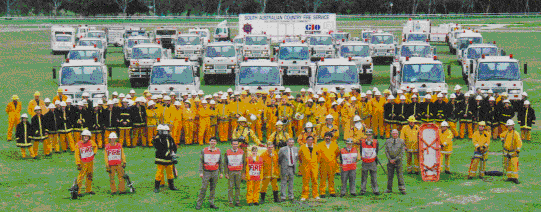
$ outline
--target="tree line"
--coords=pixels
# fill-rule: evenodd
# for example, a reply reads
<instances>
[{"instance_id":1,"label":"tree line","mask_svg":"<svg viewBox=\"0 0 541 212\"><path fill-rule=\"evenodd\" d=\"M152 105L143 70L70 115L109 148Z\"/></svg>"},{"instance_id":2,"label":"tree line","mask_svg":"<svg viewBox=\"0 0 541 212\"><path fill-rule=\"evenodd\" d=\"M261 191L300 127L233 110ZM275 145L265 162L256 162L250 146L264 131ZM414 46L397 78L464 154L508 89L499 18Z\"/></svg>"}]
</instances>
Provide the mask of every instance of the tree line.
<instances>
[{"instance_id":1,"label":"tree line","mask_svg":"<svg viewBox=\"0 0 541 212\"><path fill-rule=\"evenodd\" d=\"M145 15L198 15L236 15L242 13L308 13L312 12L320 13L355 14L439 14L462 13L506 13L539 12L541 8L541 1L519 0L514 1L502 0L37 0L0 0L0 15L5 16L9 15L14 16L43 15L47 16L62 15L93 16L98 15L132 15L136 14Z\"/></svg>"}]
</instances>

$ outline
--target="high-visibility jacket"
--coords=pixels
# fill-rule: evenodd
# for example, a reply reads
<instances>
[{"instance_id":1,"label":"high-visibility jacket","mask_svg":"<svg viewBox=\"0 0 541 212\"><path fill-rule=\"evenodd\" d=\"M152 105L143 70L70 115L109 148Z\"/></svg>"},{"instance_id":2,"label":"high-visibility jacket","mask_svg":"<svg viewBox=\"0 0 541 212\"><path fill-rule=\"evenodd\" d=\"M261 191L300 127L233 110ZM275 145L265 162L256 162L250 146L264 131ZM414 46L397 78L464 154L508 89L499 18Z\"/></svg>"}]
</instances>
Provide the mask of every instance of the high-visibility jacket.
<instances>
[{"instance_id":1,"label":"high-visibility jacket","mask_svg":"<svg viewBox=\"0 0 541 212\"><path fill-rule=\"evenodd\" d=\"M453 140L454 136L451 130L448 129L443 132L440 132L440 144L443 146L441 150L442 153L451 153L453 150Z\"/></svg>"},{"instance_id":2,"label":"high-visibility jacket","mask_svg":"<svg viewBox=\"0 0 541 212\"><path fill-rule=\"evenodd\" d=\"M68 100L66 99L69 98L65 95L62 95L60 98L60 95L58 95L53 98L52 103L54 104L57 100L61 102L64 101L64 102Z\"/></svg>"},{"instance_id":3,"label":"high-visibility jacket","mask_svg":"<svg viewBox=\"0 0 541 212\"><path fill-rule=\"evenodd\" d=\"M259 139L251 129L249 126L244 127L239 125L233 132L232 139L239 139L240 137L244 137L246 143L250 143L249 140L251 138L253 142L259 145L261 144Z\"/></svg>"},{"instance_id":4,"label":"high-visibility jacket","mask_svg":"<svg viewBox=\"0 0 541 212\"><path fill-rule=\"evenodd\" d=\"M513 106L506 107L504 106L500 108L499 113L500 114L499 118L500 124L506 124L507 120L511 119L513 118L515 113L513 108L511 107Z\"/></svg>"},{"instance_id":5,"label":"high-visibility jacket","mask_svg":"<svg viewBox=\"0 0 541 212\"><path fill-rule=\"evenodd\" d=\"M19 147L31 147L32 145L31 135L30 130L31 132L31 126L29 122L27 121L25 122L20 122L16 127L16 134L15 132L16 140L16 146Z\"/></svg>"},{"instance_id":6,"label":"high-visibility jacket","mask_svg":"<svg viewBox=\"0 0 541 212\"><path fill-rule=\"evenodd\" d=\"M199 118L200 122L206 122L210 123L210 117L212 114L213 113L209 107L205 108L206 107L201 107L198 111Z\"/></svg>"},{"instance_id":7,"label":"high-visibility jacket","mask_svg":"<svg viewBox=\"0 0 541 212\"><path fill-rule=\"evenodd\" d=\"M217 151L210 151L208 146L203 150L204 156L204 160L203 158L204 163L203 165L205 170L209 171L213 171L218 170L219 166L220 156L221 156L220 149L216 148Z\"/></svg>"},{"instance_id":8,"label":"high-visibility jacket","mask_svg":"<svg viewBox=\"0 0 541 212\"><path fill-rule=\"evenodd\" d=\"M511 155L511 156L515 156L516 154L514 153L519 152L522 146L522 141L519 133L514 130L510 133L509 132L509 131L504 132L500 134L500 137L504 139L504 145L503 143L504 152Z\"/></svg>"},{"instance_id":9,"label":"high-visibility jacket","mask_svg":"<svg viewBox=\"0 0 541 212\"><path fill-rule=\"evenodd\" d=\"M216 106L216 113L218 117L218 122L225 122L229 121L229 116L230 112L229 110L230 108L228 104L221 103L217 105Z\"/></svg>"},{"instance_id":10,"label":"high-visibility jacket","mask_svg":"<svg viewBox=\"0 0 541 212\"><path fill-rule=\"evenodd\" d=\"M360 144L360 140L366 138L365 130L366 130L364 125L361 125L361 128L357 128L354 124L351 129L352 133L352 139L355 144ZM349 138L344 138L347 139Z\"/></svg>"},{"instance_id":11,"label":"high-visibility jacket","mask_svg":"<svg viewBox=\"0 0 541 212\"><path fill-rule=\"evenodd\" d=\"M118 165L124 162L125 162L125 156L123 151L122 144L118 143L115 144L117 145L106 144L105 147L105 159L106 163L110 166L114 165Z\"/></svg>"},{"instance_id":12,"label":"high-visibility jacket","mask_svg":"<svg viewBox=\"0 0 541 212\"><path fill-rule=\"evenodd\" d=\"M272 152L272 156L268 151L266 151L260 155L263 161L263 177L266 178L279 178L280 173L278 161L278 153L275 151Z\"/></svg>"},{"instance_id":13,"label":"high-visibility jacket","mask_svg":"<svg viewBox=\"0 0 541 212\"><path fill-rule=\"evenodd\" d=\"M191 108L188 109L188 108L183 111L183 120L185 123L188 122L193 122L195 119L197 113L196 113L195 109Z\"/></svg>"},{"instance_id":14,"label":"high-visibility jacket","mask_svg":"<svg viewBox=\"0 0 541 212\"><path fill-rule=\"evenodd\" d=\"M94 157L94 156L97 152L98 148L94 141L90 139L87 143L80 141L77 144L77 148L75 148L75 154L74 152L75 160L77 165L81 164L81 162L85 162L84 163L93 161Z\"/></svg>"},{"instance_id":15,"label":"high-visibility jacket","mask_svg":"<svg viewBox=\"0 0 541 212\"><path fill-rule=\"evenodd\" d=\"M326 124L324 124L321 129L320 136L320 138L324 139L325 135L326 132L330 132L334 130L332 140L335 141L338 139L339 135L339 130L338 126L333 124L334 125L329 126Z\"/></svg>"},{"instance_id":16,"label":"high-visibility jacket","mask_svg":"<svg viewBox=\"0 0 541 212\"><path fill-rule=\"evenodd\" d=\"M226 163L228 172L229 171L240 171L242 170L244 165L244 161L243 157L244 153L242 149L238 148L236 152L233 152L233 150L229 149L226 151L226 159L224 159L228 162Z\"/></svg>"},{"instance_id":17,"label":"high-visibility jacket","mask_svg":"<svg viewBox=\"0 0 541 212\"><path fill-rule=\"evenodd\" d=\"M287 145L286 143L289 138L291 138L291 137L287 131L283 129L284 130L278 131L276 131L271 134L269 138L267 138L267 142L272 142L273 144L279 148L283 147L283 146Z\"/></svg>"},{"instance_id":18,"label":"high-visibility jacket","mask_svg":"<svg viewBox=\"0 0 541 212\"><path fill-rule=\"evenodd\" d=\"M356 170L357 166L357 162L359 161L360 156L356 148L352 147L348 152L347 148L342 148L340 152L340 157L342 170L345 171Z\"/></svg>"},{"instance_id":19,"label":"high-visibility jacket","mask_svg":"<svg viewBox=\"0 0 541 212\"><path fill-rule=\"evenodd\" d=\"M415 124L412 128L409 124L404 126L403 127L400 134L400 138L404 140L408 152L414 152L418 151L418 137L419 127Z\"/></svg>"},{"instance_id":20,"label":"high-visibility jacket","mask_svg":"<svg viewBox=\"0 0 541 212\"><path fill-rule=\"evenodd\" d=\"M308 122L310 122L315 125L317 123L315 113L315 106L313 105L310 107L306 105L305 108L304 113L305 119Z\"/></svg>"},{"instance_id":21,"label":"high-visibility jacket","mask_svg":"<svg viewBox=\"0 0 541 212\"><path fill-rule=\"evenodd\" d=\"M16 107L13 102L10 102L6 107L5 111L8 115L8 121L16 125L19 122L20 118L20 114L22 107L22 106L21 102L17 102L17 103Z\"/></svg>"},{"instance_id":22,"label":"high-visibility jacket","mask_svg":"<svg viewBox=\"0 0 541 212\"><path fill-rule=\"evenodd\" d=\"M325 117L327 114L327 108L324 106L317 104L314 109L314 114L316 121L316 123L311 123L315 125L316 124L324 123L325 121Z\"/></svg>"},{"instance_id":23,"label":"high-visibility jacket","mask_svg":"<svg viewBox=\"0 0 541 212\"><path fill-rule=\"evenodd\" d=\"M40 115L37 114L33 116L31 120L31 135L33 139L40 140L46 139L48 137L44 134L47 133L48 133L46 125L46 121L44 117L45 116L40 114Z\"/></svg>"},{"instance_id":24,"label":"high-visibility jacket","mask_svg":"<svg viewBox=\"0 0 541 212\"><path fill-rule=\"evenodd\" d=\"M251 155L247 157L247 165L246 172L247 180L252 181L257 181L261 180L262 176L261 177L263 170L263 161L261 157L256 155L255 157L255 161L252 155Z\"/></svg>"},{"instance_id":25,"label":"high-visibility jacket","mask_svg":"<svg viewBox=\"0 0 541 212\"><path fill-rule=\"evenodd\" d=\"M329 146L328 148L326 142L320 142L317 147L317 148L319 152L319 160L320 164L325 164L326 167L331 166L333 167L336 166L337 159L340 154L340 150L336 142L330 142Z\"/></svg>"},{"instance_id":26,"label":"high-visibility jacket","mask_svg":"<svg viewBox=\"0 0 541 212\"><path fill-rule=\"evenodd\" d=\"M490 133L486 130L483 130L483 132L481 134L478 129L477 131L475 131L472 137L472 141L475 148L476 148L484 146L487 150L490 144L491 137Z\"/></svg>"},{"instance_id":27,"label":"high-visibility jacket","mask_svg":"<svg viewBox=\"0 0 541 212\"><path fill-rule=\"evenodd\" d=\"M34 108L39 105L41 109L42 114L44 114L49 111L48 110L43 100L39 99L39 103L34 99L30 101L28 105L28 113L29 117L33 117L36 114Z\"/></svg>"},{"instance_id":28,"label":"high-visibility jacket","mask_svg":"<svg viewBox=\"0 0 541 212\"><path fill-rule=\"evenodd\" d=\"M378 143L376 139L373 139L371 145L368 145L366 139L362 139L361 142L361 158L364 164L365 163L371 163L375 161L377 156L378 148Z\"/></svg>"},{"instance_id":29,"label":"high-visibility jacket","mask_svg":"<svg viewBox=\"0 0 541 212\"><path fill-rule=\"evenodd\" d=\"M299 135L297 141L300 147L301 146L305 144L306 144L306 140L308 136L312 136L314 139L314 141L317 141L318 139L318 135L315 131L314 132L315 128L312 128L313 132L309 133L304 131Z\"/></svg>"},{"instance_id":30,"label":"high-visibility jacket","mask_svg":"<svg viewBox=\"0 0 541 212\"><path fill-rule=\"evenodd\" d=\"M364 101L359 101L358 106L358 114L363 120L370 117L369 116L372 114L372 104L370 102Z\"/></svg>"}]
</instances>

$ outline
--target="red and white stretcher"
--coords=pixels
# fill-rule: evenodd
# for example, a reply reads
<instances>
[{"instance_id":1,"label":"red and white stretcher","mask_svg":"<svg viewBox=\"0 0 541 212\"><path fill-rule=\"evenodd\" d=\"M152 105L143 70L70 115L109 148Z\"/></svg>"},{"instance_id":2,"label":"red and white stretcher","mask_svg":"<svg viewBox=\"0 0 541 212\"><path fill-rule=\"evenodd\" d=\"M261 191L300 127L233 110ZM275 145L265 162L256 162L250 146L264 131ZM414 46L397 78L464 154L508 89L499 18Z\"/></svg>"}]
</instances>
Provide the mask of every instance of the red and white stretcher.
<instances>
[{"instance_id":1,"label":"red and white stretcher","mask_svg":"<svg viewBox=\"0 0 541 212\"><path fill-rule=\"evenodd\" d=\"M440 147L440 130L438 126L432 123L426 123L421 126L418 134L419 138L419 158L421 174L423 181L435 182L439 181L440 173L441 160Z\"/></svg>"}]
</instances>

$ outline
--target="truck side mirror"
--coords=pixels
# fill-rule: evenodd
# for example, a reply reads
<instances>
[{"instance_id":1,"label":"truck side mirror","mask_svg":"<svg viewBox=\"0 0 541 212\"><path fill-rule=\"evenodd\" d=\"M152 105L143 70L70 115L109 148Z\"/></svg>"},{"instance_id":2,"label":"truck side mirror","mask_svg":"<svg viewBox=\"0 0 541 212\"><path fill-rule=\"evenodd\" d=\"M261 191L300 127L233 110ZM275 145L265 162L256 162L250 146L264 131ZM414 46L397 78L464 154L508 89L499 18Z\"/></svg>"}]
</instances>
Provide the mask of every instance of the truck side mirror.
<instances>
[{"instance_id":1,"label":"truck side mirror","mask_svg":"<svg viewBox=\"0 0 541 212\"><path fill-rule=\"evenodd\" d=\"M56 79L57 78L56 73L56 69L54 68L52 69L53 79Z\"/></svg>"},{"instance_id":2,"label":"truck side mirror","mask_svg":"<svg viewBox=\"0 0 541 212\"><path fill-rule=\"evenodd\" d=\"M524 74L527 74L528 67L526 62L524 65Z\"/></svg>"},{"instance_id":3,"label":"truck side mirror","mask_svg":"<svg viewBox=\"0 0 541 212\"><path fill-rule=\"evenodd\" d=\"M501 56L506 56L506 54L505 50L502 49L501 52Z\"/></svg>"},{"instance_id":4,"label":"truck side mirror","mask_svg":"<svg viewBox=\"0 0 541 212\"><path fill-rule=\"evenodd\" d=\"M473 62L472 60L470 63L470 73L473 74L474 73Z\"/></svg>"},{"instance_id":5,"label":"truck side mirror","mask_svg":"<svg viewBox=\"0 0 541 212\"><path fill-rule=\"evenodd\" d=\"M433 55L437 55L437 49L436 48L432 48L433 52Z\"/></svg>"},{"instance_id":6,"label":"truck side mirror","mask_svg":"<svg viewBox=\"0 0 541 212\"><path fill-rule=\"evenodd\" d=\"M112 79L112 75L113 77L112 72L112 67L108 67L108 74L111 79Z\"/></svg>"},{"instance_id":7,"label":"truck side mirror","mask_svg":"<svg viewBox=\"0 0 541 212\"><path fill-rule=\"evenodd\" d=\"M447 67L448 71L447 69L448 73L449 78L451 75L451 66L450 63Z\"/></svg>"},{"instance_id":8,"label":"truck side mirror","mask_svg":"<svg viewBox=\"0 0 541 212\"><path fill-rule=\"evenodd\" d=\"M397 67L395 66L393 66L393 76L396 76L397 74Z\"/></svg>"},{"instance_id":9,"label":"truck side mirror","mask_svg":"<svg viewBox=\"0 0 541 212\"><path fill-rule=\"evenodd\" d=\"M200 69L197 65L196 67L195 65L194 70L196 77L200 77Z\"/></svg>"}]
</instances>

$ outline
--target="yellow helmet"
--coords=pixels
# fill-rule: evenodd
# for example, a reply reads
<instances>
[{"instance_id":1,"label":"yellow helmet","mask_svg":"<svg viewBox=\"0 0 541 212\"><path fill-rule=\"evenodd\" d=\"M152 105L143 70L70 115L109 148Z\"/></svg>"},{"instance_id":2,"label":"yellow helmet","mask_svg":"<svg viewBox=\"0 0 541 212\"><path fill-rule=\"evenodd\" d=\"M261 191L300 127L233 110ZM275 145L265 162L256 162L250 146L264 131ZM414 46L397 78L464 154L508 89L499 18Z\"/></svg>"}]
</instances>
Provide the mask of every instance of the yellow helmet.
<instances>
[{"instance_id":1,"label":"yellow helmet","mask_svg":"<svg viewBox=\"0 0 541 212\"><path fill-rule=\"evenodd\" d=\"M408 119L408 122L416 122L416 120L414 116L410 116Z\"/></svg>"},{"instance_id":2,"label":"yellow helmet","mask_svg":"<svg viewBox=\"0 0 541 212\"><path fill-rule=\"evenodd\" d=\"M13 95L12 98L12 100L19 100L19 99L18 95Z\"/></svg>"},{"instance_id":3,"label":"yellow helmet","mask_svg":"<svg viewBox=\"0 0 541 212\"><path fill-rule=\"evenodd\" d=\"M480 126L486 126L486 125L485 121L482 121L477 124Z\"/></svg>"},{"instance_id":4,"label":"yellow helmet","mask_svg":"<svg viewBox=\"0 0 541 212\"><path fill-rule=\"evenodd\" d=\"M57 91L58 93L62 93L64 91L60 88L58 88Z\"/></svg>"},{"instance_id":5,"label":"yellow helmet","mask_svg":"<svg viewBox=\"0 0 541 212\"><path fill-rule=\"evenodd\" d=\"M34 96L40 96L40 92L38 91L37 90L34 94Z\"/></svg>"}]
</instances>

